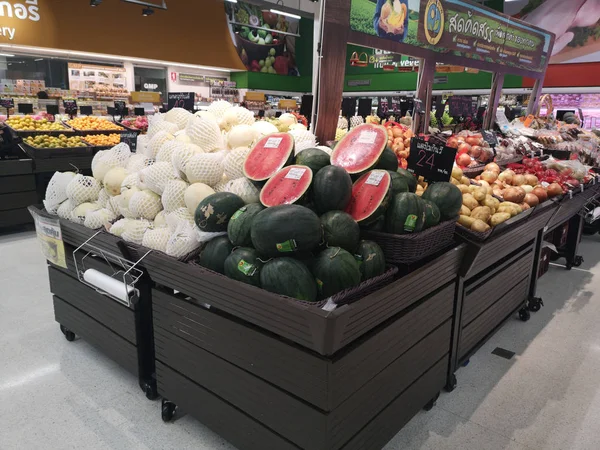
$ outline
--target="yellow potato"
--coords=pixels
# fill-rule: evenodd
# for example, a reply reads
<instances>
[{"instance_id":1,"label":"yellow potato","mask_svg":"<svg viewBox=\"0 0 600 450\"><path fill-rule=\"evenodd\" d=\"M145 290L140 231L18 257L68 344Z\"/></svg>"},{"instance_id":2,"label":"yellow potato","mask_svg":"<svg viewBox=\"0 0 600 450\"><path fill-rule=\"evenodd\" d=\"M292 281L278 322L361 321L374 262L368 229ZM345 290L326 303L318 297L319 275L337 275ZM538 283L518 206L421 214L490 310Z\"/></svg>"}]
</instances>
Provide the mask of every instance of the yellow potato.
<instances>
[{"instance_id":1,"label":"yellow potato","mask_svg":"<svg viewBox=\"0 0 600 450\"><path fill-rule=\"evenodd\" d=\"M491 210L489 207L485 206L481 206L474 209L471 213L470 217L480 220L487 223L489 220L492 214L491 215Z\"/></svg>"},{"instance_id":2,"label":"yellow potato","mask_svg":"<svg viewBox=\"0 0 600 450\"><path fill-rule=\"evenodd\" d=\"M458 187L462 194L467 194L471 193L470 187L466 185L460 184L456 187Z\"/></svg>"},{"instance_id":3,"label":"yellow potato","mask_svg":"<svg viewBox=\"0 0 600 450\"><path fill-rule=\"evenodd\" d=\"M453 185L457 186L461 185L460 184L459 180L458 180L453 177L451 177L450 181Z\"/></svg>"},{"instance_id":4,"label":"yellow potato","mask_svg":"<svg viewBox=\"0 0 600 450\"><path fill-rule=\"evenodd\" d=\"M472 225L475 221L476 220L468 216L463 216L462 214L459 218L458 223L463 226L470 229Z\"/></svg>"},{"instance_id":5,"label":"yellow potato","mask_svg":"<svg viewBox=\"0 0 600 450\"><path fill-rule=\"evenodd\" d=\"M471 226L471 230L473 231L480 232L485 232L489 230L490 226L482 220L476 219Z\"/></svg>"},{"instance_id":6,"label":"yellow potato","mask_svg":"<svg viewBox=\"0 0 600 450\"><path fill-rule=\"evenodd\" d=\"M454 166L452 170L452 178L456 179L456 180L460 181L463 176L463 171L458 166Z\"/></svg>"},{"instance_id":7,"label":"yellow potato","mask_svg":"<svg viewBox=\"0 0 600 450\"><path fill-rule=\"evenodd\" d=\"M503 213L501 212L494 214L491 218L491 224L492 226L496 226L504 222L505 222L511 218L511 214L507 213Z\"/></svg>"},{"instance_id":8,"label":"yellow potato","mask_svg":"<svg viewBox=\"0 0 600 450\"><path fill-rule=\"evenodd\" d=\"M470 179L468 177L464 176L462 176L461 179L461 184L464 184L469 185L470 183Z\"/></svg>"},{"instance_id":9,"label":"yellow potato","mask_svg":"<svg viewBox=\"0 0 600 450\"><path fill-rule=\"evenodd\" d=\"M479 187L478 187L474 189L472 193L473 197L479 202L481 202L485 200L486 196L486 192L485 188Z\"/></svg>"},{"instance_id":10,"label":"yellow potato","mask_svg":"<svg viewBox=\"0 0 600 450\"><path fill-rule=\"evenodd\" d=\"M475 209L475 208L479 207L479 205L478 201L474 198L472 194L466 193L468 194L463 194L463 202L461 202L471 210Z\"/></svg>"},{"instance_id":11,"label":"yellow potato","mask_svg":"<svg viewBox=\"0 0 600 450\"><path fill-rule=\"evenodd\" d=\"M497 213L508 213L513 217L519 214L522 212L513 205L507 205L501 204L497 211Z\"/></svg>"},{"instance_id":12,"label":"yellow potato","mask_svg":"<svg viewBox=\"0 0 600 450\"><path fill-rule=\"evenodd\" d=\"M467 207L465 205L461 205L461 209L459 214L462 216L470 216L471 214L471 210Z\"/></svg>"}]
</instances>

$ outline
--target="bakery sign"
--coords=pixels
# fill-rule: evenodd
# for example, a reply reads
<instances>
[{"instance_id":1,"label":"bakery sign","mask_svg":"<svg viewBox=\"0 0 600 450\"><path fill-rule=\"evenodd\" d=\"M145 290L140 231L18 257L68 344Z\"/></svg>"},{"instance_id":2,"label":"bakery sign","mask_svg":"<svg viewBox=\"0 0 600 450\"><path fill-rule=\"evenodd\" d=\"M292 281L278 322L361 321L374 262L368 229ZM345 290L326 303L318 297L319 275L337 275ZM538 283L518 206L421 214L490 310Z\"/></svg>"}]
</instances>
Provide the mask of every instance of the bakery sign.
<instances>
[{"instance_id":1,"label":"bakery sign","mask_svg":"<svg viewBox=\"0 0 600 450\"><path fill-rule=\"evenodd\" d=\"M40 19L38 0L25 0L20 2L8 1L0 1L0 18L5 19L5 18L25 20L29 20L37 23ZM8 40L14 40L17 32L17 27L2 26L0 23L0 37L8 38Z\"/></svg>"}]
</instances>

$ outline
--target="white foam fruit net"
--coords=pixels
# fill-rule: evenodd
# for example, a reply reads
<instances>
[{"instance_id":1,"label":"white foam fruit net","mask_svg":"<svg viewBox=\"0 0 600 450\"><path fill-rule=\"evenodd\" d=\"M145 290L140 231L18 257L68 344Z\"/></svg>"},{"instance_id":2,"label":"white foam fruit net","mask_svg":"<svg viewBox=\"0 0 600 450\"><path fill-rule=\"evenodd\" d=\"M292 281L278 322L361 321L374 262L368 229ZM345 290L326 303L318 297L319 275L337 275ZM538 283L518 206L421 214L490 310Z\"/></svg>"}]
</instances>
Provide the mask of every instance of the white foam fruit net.
<instances>
[{"instance_id":1,"label":"white foam fruit net","mask_svg":"<svg viewBox=\"0 0 600 450\"><path fill-rule=\"evenodd\" d=\"M122 233L125 231L127 224L134 220L134 219L123 218L114 222L111 226L109 230L110 233L119 237L121 237Z\"/></svg>"},{"instance_id":2,"label":"white foam fruit net","mask_svg":"<svg viewBox=\"0 0 600 450\"><path fill-rule=\"evenodd\" d=\"M223 175L223 176L219 182L213 186L212 186L215 192L225 192L227 187L227 185L230 180L227 176Z\"/></svg>"},{"instance_id":3,"label":"white foam fruit net","mask_svg":"<svg viewBox=\"0 0 600 450\"><path fill-rule=\"evenodd\" d=\"M120 236L126 241L141 245L142 243L145 232L151 227L152 223L147 220L134 220L127 223L124 230Z\"/></svg>"},{"instance_id":4,"label":"white foam fruit net","mask_svg":"<svg viewBox=\"0 0 600 450\"><path fill-rule=\"evenodd\" d=\"M220 153L205 153L195 154L188 162L186 166L185 173L187 178L190 183L196 183L198 182L206 184L210 186L217 184L221 179L223 174L223 164L224 154Z\"/></svg>"},{"instance_id":5,"label":"white foam fruit net","mask_svg":"<svg viewBox=\"0 0 600 450\"><path fill-rule=\"evenodd\" d=\"M197 208L198 204L208 196L214 194L215 192L211 187L205 184L201 183L194 183L189 186L186 190L184 194L184 201L186 206L190 213L194 214Z\"/></svg>"},{"instance_id":6,"label":"white foam fruit net","mask_svg":"<svg viewBox=\"0 0 600 450\"><path fill-rule=\"evenodd\" d=\"M246 204L259 202L260 192L247 178L243 177L233 180L229 181L225 187L225 191L232 193L240 197Z\"/></svg>"},{"instance_id":7,"label":"white foam fruit net","mask_svg":"<svg viewBox=\"0 0 600 450\"><path fill-rule=\"evenodd\" d=\"M119 143L111 149L98 152L94 157L92 161L92 171L93 175L97 180L102 181L107 172L114 167L121 167L126 168L128 164L131 154L129 146L125 143Z\"/></svg>"},{"instance_id":8,"label":"white foam fruit net","mask_svg":"<svg viewBox=\"0 0 600 450\"><path fill-rule=\"evenodd\" d=\"M232 103L222 100L217 100L211 104L208 108L207 112L211 114L215 119L219 120L223 118L223 116L227 110L233 107ZM202 117L202 114L198 114L201 112L198 112L197 115Z\"/></svg>"},{"instance_id":9,"label":"white foam fruit net","mask_svg":"<svg viewBox=\"0 0 600 450\"><path fill-rule=\"evenodd\" d=\"M167 162L158 162L144 169L140 173L140 181L143 187L151 190L161 196L168 181L177 178L172 165Z\"/></svg>"},{"instance_id":10,"label":"white foam fruit net","mask_svg":"<svg viewBox=\"0 0 600 450\"><path fill-rule=\"evenodd\" d=\"M177 173L183 178L185 176L185 172L186 166L188 162L194 155L198 153L202 153L202 149L194 144L184 144L182 147L178 147L174 150L172 155L171 162L172 166L176 169Z\"/></svg>"},{"instance_id":11,"label":"white foam fruit net","mask_svg":"<svg viewBox=\"0 0 600 450\"><path fill-rule=\"evenodd\" d=\"M179 130L179 128L176 124L162 120L156 120L151 122L148 128L147 134L150 141L157 134L162 131L171 134L173 134Z\"/></svg>"},{"instance_id":12,"label":"white foam fruit net","mask_svg":"<svg viewBox=\"0 0 600 450\"><path fill-rule=\"evenodd\" d=\"M180 223L187 223L194 226L194 215L186 208L179 208L166 214L165 220L168 228L173 232L177 229Z\"/></svg>"},{"instance_id":13,"label":"white foam fruit net","mask_svg":"<svg viewBox=\"0 0 600 450\"><path fill-rule=\"evenodd\" d=\"M228 153L225 157L223 162L223 166L224 172L227 177L232 180L237 178L244 177L243 168L244 163L247 156L250 152L252 148L241 147L233 150Z\"/></svg>"},{"instance_id":14,"label":"white foam fruit net","mask_svg":"<svg viewBox=\"0 0 600 450\"><path fill-rule=\"evenodd\" d=\"M135 217L149 220L153 220L158 213L163 209L160 196L153 192L147 189L133 193L129 201L129 210Z\"/></svg>"},{"instance_id":15,"label":"white foam fruit net","mask_svg":"<svg viewBox=\"0 0 600 450\"><path fill-rule=\"evenodd\" d=\"M70 221L83 225L87 214L94 211L96 211L101 208L97 203L86 202L79 205L72 210L69 217Z\"/></svg>"},{"instance_id":16,"label":"white foam fruit net","mask_svg":"<svg viewBox=\"0 0 600 450\"><path fill-rule=\"evenodd\" d=\"M95 211L91 211L87 212L85 217L84 224L87 228L96 229L102 228L106 224L108 224L115 220L117 216L112 210L106 208L102 208Z\"/></svg>"},{"instance_id":17,"label":"white foam fruit net","mask_svg":"<svg viewBox=\"0 0 600 450\"><path fill-rule=\"evenodd\" d=\"M333 154L332 153L332 149L330 147L324 146L319 145L319 146L314 147L323 151L329 155Z\"/></svg>"},{"instance_id":18,"label":"white foam fruit net","mask_svg":"<svg viewBox=\"0 0 600 450\"><path fill-rule=\"evenodd\" d=\"M46 190L45 197L43 203L45 208L48 213L55 214L61 203L67 200L67 196L66 189L68 185L76 175L74 172L56 172L55 173L50 180Z\"/></svg>"},{"instance_id":19,"label":"white foam fruit net","mask_svg":"<svg viewBox=\"0 0 600 450\"><path fill-rule=\"evenodd\" d=\"M195 229L195 226L189 223L181 222L177 227L174 233L170 237L167 243L166 249L166 253L171 256L177 258L181 258L195 250L200 246L200 242L198 241Z\"/></svg>"},{"instance_id":20,"label":"white foam fruit net","mask_svg":"<svg viewBox=\"0 0 600 450\"><path fill-rule=\"evenodd\" d=\"M187 125L188 122L193 115L185 109L181 108L173 108L165 114L165 121L176 124L179 130L184 129Z\"/></svg>"},{"instance_id":21,"label":"white foam fruit net","mask_svg":"<svg viewBox=\"0 0 600 450\"><path fill-rule=\"evenodd\" d=\"M136 153L139 154L144 155L145 153L149 138L147 134L141 135L143 134L139 134L136 140Z\"/></svg>"},{"instance_id":22,"label":"white foam fruit net","mask_svg":"<svg viewBox=\"0 0 600 450\"><path fill-rule=\"evenodd\" d=\"M186 129L186 135L191 139L192 143L199 146L204 152L210 152L221 149L224 147L222 135L219 127L217 123L211 120L197 116L195 116L190 119Z\"/></svg>"},{"instance_id":23,"label":"white foam fruit net","mask_svg":"<svg viewBox=\"0 0 600 450\"><path fill-rule=\"evenodd\" d=\"M166 216L166 212L163 210L158 213L155 217L153 226L155 227L153 228L162 228L167 227Z\"/></svg>"},{"instance_id":24,"label":"white foam fruit net","mask_svg":"<svg viewBox=\"0 0 600 450\"><path fill-rule=\"evenodd\" d=\"M148 143L145 154L149 158L155 159L159 151L164 144L169 141L173 141L175 138L172 134L165 131L159 131Z\"/></svg>"},{"instance_id":25,"label":"white foam fruit net","mask_svg":"<svg viewBox=\"0 0 600 450\"><path fill-rule=\"evenodd\" d=\"M361 116L352 116L350 119L350 127L353 128L364 123L364 118Z\"/></svg>"},{"instance_id":26,"label":"white foam fruit net","mask_svg":"<svg viewBox=\"0 0 600 450\"><path fill-rule=\"evenodd\" d=\"M76 206L86 202L91 202L97 200L102 186L94 178L78 174L71 180L67 186L66 191L67 196Z\"/></svg>"},{"instance_id":27,"label":"white foam fruit net","mask_svg":"<svg viewBox=\"0 0 600 450\"><path fill-rule=\"evenodd\" d=\"M254 117L254 113L243 107L235 106L235 107L228 109L224 114L222 118L222 125L225 129L229 129L234 126L243 124L248 125L252 125L255 121Z\"/></svg>"},{"instance_id":28,"label":"white foam fruit net","mask_svg":"<svg viewBox=\"0 0 600 450\"><path fill-rule=\"evenodd\" d=\"M131 173L126 176L123 180L121 184L121 194L123 194L133 187L139 187L140 181L140 174L136 172L135 173Z\"/></svg>"},{"instance_id":29,"label":"white foam fruit net","mask_svg":"<svg viewBox=\"0 0 600 450\"><path fill-rule=\"evenodd\" d=\"M57 209L56 213L60 218L65 219L69 219L71 211L77 206L74 202L68 199L63 202L60 205Z\"/></svg>"},{"instance_id":30,"label":"white foam fruit net","mask_svg":"<svg viewBox=\"0 0 600 450\"><path fill-rule=\"evenodd\" d=\"M107 204L110 197L108 193L105 189L101 189L99 193L97 202L98 204L101 208L105 208Z\"/></svg>"},{"instance_id":31,"label":"white foam fruit net","mask_svg":"<svg viewBox=\"0 0 600 450\"><path fill-rule=\"evenodd\" d=\"M125 217L131 217L131 214L127 215L123 214L122 213L120 206L122 201L123 201L124 194L120 194L120 195L112 197L110 197L108 201L106 203L105 208L111 211L117 216L123 215Z\"/></svg>"},{"instance_id":32,"label":"white foam fruit net","mask_svg":"<svg viewBox=\"0 0 600 450\"><path fill-rule=\"evenodd\" d=\"M348 122L348 120L344 117L340 117L338 120L337 128L347 130L349 125Z\"/></svg>"},{"instance_id":33,"label":"white foam fruit net","mask_svg":"<svg viewBox=\"0 0 600 450\"><path fill-rule=\"evenodd\" d=\"M252 126L257 132L257 138L259 139L270 134L276 133L279 131L277 127L271 123L263 120L260 120L255 122Z\"/></svg>"},{"instance_id":34,"label":"white foam fruit net","mask_svg":"<svg viewBox=\"0 0 600 450\"><path fill-rule=\"evenodd\" d=\"M178 208L185 207L185 201L184 199L185 193L189 185L184 181L180 179L175 179L168 182L165 188L161 197L162 204L166 212L170 212Z\"/></svg>"},{"instance_id":35,"label":"white foam fruit net","mask_svg":"<svg viewBox=\"0 0 600 450\"><path fill-rule=\"evenodd\" d=\"M296 129L288 132L294 137L295 147L295 153L296 155L301 151L309 148L313 148L317 145L316 138L310 131Z\"/></svg>"},{"instance_id":36,"label":"white foam fruit net","mask_svg":"<svg viewBox=\"0 0 600 450\"><path fill-rule=\"evenodd\" d=\"M167 248L167 244L171 236L171 233L168 228L156 228L154 229L148 229L145 233L142 241L142 245L151 249L159 251L166 253Z\"/></svg>"}]
</instances>

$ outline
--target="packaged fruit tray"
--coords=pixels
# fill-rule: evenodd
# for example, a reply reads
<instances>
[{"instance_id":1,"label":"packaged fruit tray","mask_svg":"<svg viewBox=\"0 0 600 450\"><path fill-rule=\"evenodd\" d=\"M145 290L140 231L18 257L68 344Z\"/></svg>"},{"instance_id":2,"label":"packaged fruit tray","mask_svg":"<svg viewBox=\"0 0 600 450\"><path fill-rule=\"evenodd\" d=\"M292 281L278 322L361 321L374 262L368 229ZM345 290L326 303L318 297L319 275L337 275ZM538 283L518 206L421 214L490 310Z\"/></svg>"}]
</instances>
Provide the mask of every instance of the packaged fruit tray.
<instances>
[{"instance_id":1,"label":"packaged fruit tray","mask_svg":"<svg viewBox=\"0 0 600 450\"><path fill-rule=\"evenodd\" d=\"M384 253L386 262L393 264L411 264L427 257L448 246L453 242L456 225L456 219L443 222L424 231L410 234L399 235L382 232L370 231L362 231L362 238L375 241L382 249Z\"/></svg>"}]
</instances>

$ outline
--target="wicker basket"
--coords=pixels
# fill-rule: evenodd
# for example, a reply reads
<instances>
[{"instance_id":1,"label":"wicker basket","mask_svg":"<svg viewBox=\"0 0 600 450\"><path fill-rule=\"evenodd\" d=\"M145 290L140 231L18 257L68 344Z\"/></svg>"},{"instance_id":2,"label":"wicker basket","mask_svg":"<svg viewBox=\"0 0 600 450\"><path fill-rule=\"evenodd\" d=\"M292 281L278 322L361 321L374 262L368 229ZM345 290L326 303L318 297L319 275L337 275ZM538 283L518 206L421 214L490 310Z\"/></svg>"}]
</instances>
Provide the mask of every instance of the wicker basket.
<instances>
[{"instance_id":1,"label":"wicker basket","mask_svg":"<svg viewBox=\"0 0 600 450\"><path fill-rule=\"evenodd\" d=\"M397 235L388 233L371 231L362 231L362 238L374 241L382 248L387 263L394 264L410 264L422 259L442 249L452 243L457 222L453 219L441 223L424 231L418 233L402 235Z\"/></svg>"}]
</instances>

